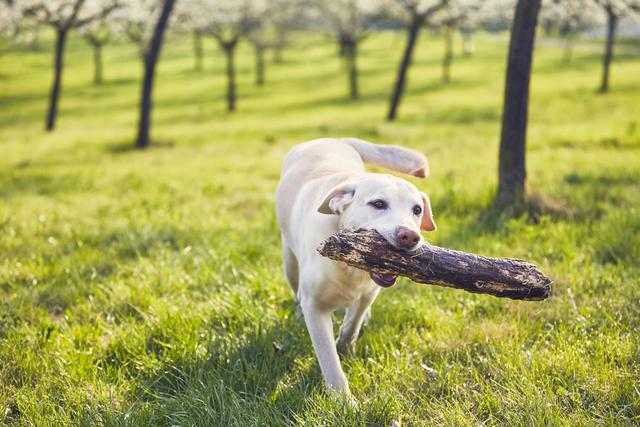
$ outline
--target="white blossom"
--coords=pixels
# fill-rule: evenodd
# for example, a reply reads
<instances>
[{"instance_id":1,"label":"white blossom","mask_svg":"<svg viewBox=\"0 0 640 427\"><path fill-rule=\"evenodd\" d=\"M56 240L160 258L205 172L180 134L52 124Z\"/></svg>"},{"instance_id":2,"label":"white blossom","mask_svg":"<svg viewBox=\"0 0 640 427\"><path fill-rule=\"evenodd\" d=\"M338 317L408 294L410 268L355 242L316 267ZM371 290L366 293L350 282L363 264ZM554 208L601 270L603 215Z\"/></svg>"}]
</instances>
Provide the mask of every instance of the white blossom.
<instances>
[{"instance_id":1,"label":"white blossom","mask_svg":"<svg viewBox=\"0 0 640 427\"><path fill-rule=\"evenodd\" d=\"M127 38L138 46L143 57L153 33L155 24L161 12L163 4L163 0L124 0L121 7L114 13L112 30L121 33L125 34Z\"/></svg>"},{"instance_id":2,"label":"white blossom","mask_svg":"<svg viewBox=\"0 0 640 427\"><path fill-rule=\"evenodd\" d=\"M14 4L18 12L23 16L42 24L50 25L60 30L67 30L75 28L79 28L103 17L113 12L119 5L118 0L15 0Z\"/></svg>"},{"instance_id":3,"label":"white blossom","mask_svg":"<svg viewBox=\"0 0 640 427\"><path fill-rule=\"evenodd\" d=\"M10 4L0 1L0 37L12 37L14 34L17 27L20 16L17 10L17 8Z\"/></svg>"},{"instance_id":4,"label":"white blossom","mask_svg":"<svg viewBox=\"0 0 640 427\"><path fill-rule=\"evenodd\" d=\"M321 16L332 30L335 32L340 39L354 40L358 40L366 35L377 18L384 9L384 5L381 1L371 0L317 0L316 4Z\"/></svg>"}]
</instances>

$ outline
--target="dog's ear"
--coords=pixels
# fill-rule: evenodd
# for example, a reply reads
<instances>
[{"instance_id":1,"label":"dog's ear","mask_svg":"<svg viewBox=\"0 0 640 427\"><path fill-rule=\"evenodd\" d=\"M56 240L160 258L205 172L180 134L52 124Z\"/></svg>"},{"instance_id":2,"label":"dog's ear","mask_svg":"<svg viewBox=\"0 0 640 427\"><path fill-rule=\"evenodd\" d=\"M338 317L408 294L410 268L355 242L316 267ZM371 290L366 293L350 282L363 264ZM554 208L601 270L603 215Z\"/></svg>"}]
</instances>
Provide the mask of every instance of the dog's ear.
<instances>
[{"instance_id":1,"label":"dog's ear","mask_svg":"<svg viewBox=\"0 0 640 427\"><path fill-rule=\"evenodd\" d=\"M352 181L337 185L327 193L322 204L318 207L317 211L324 214L334 214L339 215L353 200L356 187L356 183Z\"/></svg>"},{"instance_id":2,"label":"dog's ear","mask_svg":"<svg viewBox=\"0 0 640 427\"><path fill-rule=\"evenodd\" d=\"M431 207L429 199L426 193L422 192L421 191L421 195L423 200L423 210L420 229L427 231L433 231L437 228L435 223L433 220Z\"/></svg>"}]
</instances>

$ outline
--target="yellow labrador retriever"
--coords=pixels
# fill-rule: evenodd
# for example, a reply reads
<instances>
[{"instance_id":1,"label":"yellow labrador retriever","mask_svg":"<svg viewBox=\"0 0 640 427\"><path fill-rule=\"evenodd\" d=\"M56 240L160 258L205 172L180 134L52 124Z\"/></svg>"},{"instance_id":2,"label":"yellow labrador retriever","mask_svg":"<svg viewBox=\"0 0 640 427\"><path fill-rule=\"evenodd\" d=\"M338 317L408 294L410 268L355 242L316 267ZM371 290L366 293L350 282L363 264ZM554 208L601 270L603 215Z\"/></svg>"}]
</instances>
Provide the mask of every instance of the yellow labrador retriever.
<instances>
[{"instance_id":1,"label":"yellow labrador retriever","mask_svg":"<svg viewBox=\"0 0 640 427\"><path fill-rule=\"evenodd\" d=\"M286 156L276 194L276 212L281 231L284 272L301 308L328 390L349 395L348 382L341 368L338 353L352 350L359 332L380 289L394 284L396 276L371 274L319 256L316 249L322 241L340 229L375 229L397 248L413 250L423 243L420 229L431 231L436 229L428 197L410 183L390 175L365 172L364 162L420 177L427 177L428 165L426 157L415 151L396 146L378 145L354 138L333 139L325 138L296 145ZM346 307L346 313L336 344L334 340L332 325L332 311Z\"/></svg>"}]
</instances>

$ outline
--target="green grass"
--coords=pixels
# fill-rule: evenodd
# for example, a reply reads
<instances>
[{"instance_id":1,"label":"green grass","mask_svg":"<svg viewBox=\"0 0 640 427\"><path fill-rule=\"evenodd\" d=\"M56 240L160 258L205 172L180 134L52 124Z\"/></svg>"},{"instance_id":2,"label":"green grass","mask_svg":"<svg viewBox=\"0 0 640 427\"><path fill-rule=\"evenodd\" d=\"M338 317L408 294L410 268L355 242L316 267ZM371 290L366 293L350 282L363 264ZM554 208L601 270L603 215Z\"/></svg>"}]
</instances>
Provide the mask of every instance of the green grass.
<instances>
[{"instance_id":1,"label":"green grass","mask_svg":"<svg viewBox=\"0 0 640 427\"><path fill-rule=\"evenodd\" d=\"M194 72L189 40L171 39L165 47L156 85L153 136L162 144L143 152L128 149L134 138L141 66L134 47L121 42L105 49L105 85L92 86L91 52L79 39L70 39L57 131L43 133L52 47L33 52L5 47L0 56L0 425L389 425L395 420L405 425L637 425L640 421L640 186L640 53L626 51L617 57L612 70L612 93L596 94L600 73L600 51L576 50L574 61L565 64L561 47L543 46L536 52L532 89L527 178L532 187L576 211L573 217L497 220L487 213L496 187L497 151L506 47L505 37L481 36L475 57L455 57L452 84L440 84L441 39L421 37L397 123L383 122L388 97L405 36L381 34L365 41L360 59L362 100L347 101L347 81L334 47L321 37L303 36L285 55L285 63L268 65L266 87L253 85L251 50L243 44L238 56L238 112L224 112L223 57L208 40L205 71ZM321 375L304 325L295 318L291 295L280 268L279 238L273 204L281 159L292 145L315 137L345 135L415 147L430 156L432 178L415 183L430 193L439 230L428 237L436 244L490 255L525 258L539 265L555 279L554 296L543 303L516 302L402 281L380 295L354 355L342 359L358 406L349 409L325 395Z\"/></svg>"}]
</instances>

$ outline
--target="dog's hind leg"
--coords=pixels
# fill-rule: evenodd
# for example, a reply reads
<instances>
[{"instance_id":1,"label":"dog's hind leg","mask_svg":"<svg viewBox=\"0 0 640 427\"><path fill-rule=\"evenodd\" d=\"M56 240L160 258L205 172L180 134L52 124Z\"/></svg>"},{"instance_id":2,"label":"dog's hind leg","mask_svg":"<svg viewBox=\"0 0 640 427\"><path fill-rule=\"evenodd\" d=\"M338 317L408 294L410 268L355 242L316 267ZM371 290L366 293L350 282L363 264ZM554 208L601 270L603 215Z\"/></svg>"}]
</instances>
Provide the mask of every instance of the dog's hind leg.
<instances>
[{"instance_id":1,"label":"dog's hind leg","mask_svg":"<svg viewBox=\"0 0 640 427\"><path fill-rule=\"evenodd\" d=\"M363 323L369 320L370 316L370 308L380 289L375 289L372 293L363 295L357 301L347 308L345 317L342 325L340 329L339 337L336 344L338 352L343 354L353 352L355 348L355 342L358 336Z\"/></svg>"},{"instance_id":2,"label":"dog's hind leg","mask_svg":"<svg viewBox=\"0 0 640 427\"><path fill-rule=\"evenodd\" d=\"M303 313L300 304L298 292L299 282L299 268L297 259L285 240L284 236L282 236L282 248L283 268L287 281L293 292L295 301L296 317L301 318L303 317Z\"/></svg>"},{"instance_id":3,"label":"dog's hind leg","mask_svg":"<svg viewBox=\"0 0 640 427\"><path fill-rule=\"evenodd\" d=\"M283 268L287 281L293 292L296 299L296 304L298 300L299 268L297 258L282 235L282 250Z\"/></svg>"}]
</instances>

